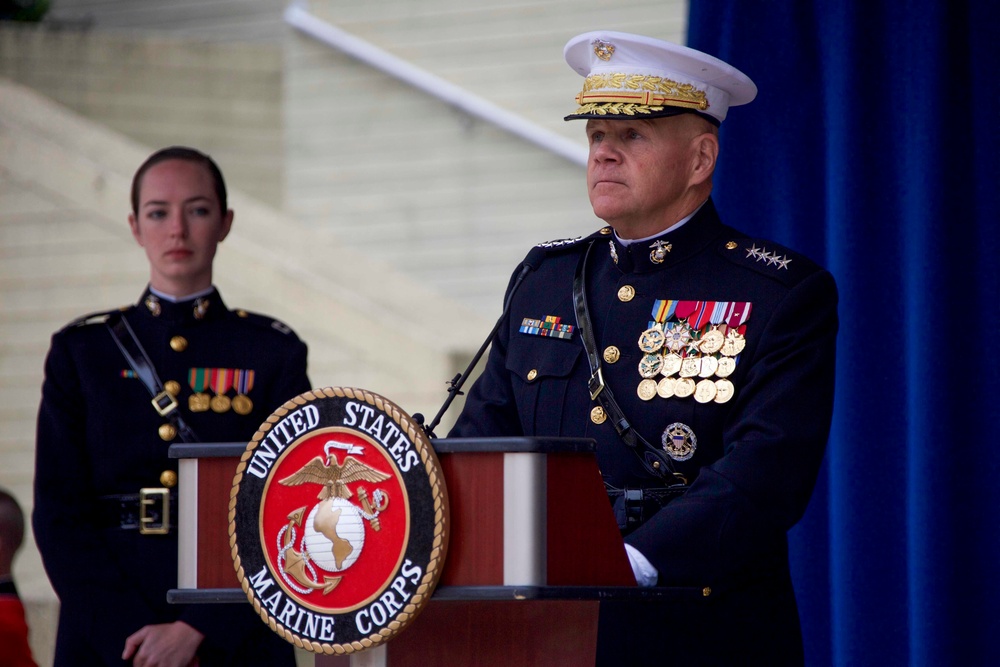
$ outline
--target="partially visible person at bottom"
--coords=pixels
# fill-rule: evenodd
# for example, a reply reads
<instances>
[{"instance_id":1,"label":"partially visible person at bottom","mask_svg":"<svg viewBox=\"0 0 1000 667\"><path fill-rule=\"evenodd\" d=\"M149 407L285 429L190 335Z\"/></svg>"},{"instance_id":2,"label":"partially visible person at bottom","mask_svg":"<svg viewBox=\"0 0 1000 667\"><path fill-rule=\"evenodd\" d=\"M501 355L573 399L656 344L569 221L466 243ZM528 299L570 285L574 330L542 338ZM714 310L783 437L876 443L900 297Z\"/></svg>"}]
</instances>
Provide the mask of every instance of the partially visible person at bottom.
<instances>
[{"instance_id":1,"label":"partially visible person at bottom","mask_svg":"<svg viewBox=\"0 0 1000 667\"><path fill-rule=\"evenodd\" d=\"M13 560L22 543L24 534L24 516L21 508L16 499L6 490L0 489L0 667L36 667L29 644L28 629L24 608L17 591L13 577Z\"/></svg>"},{"instance_id":2,"label":"partially visible person at bottom","mask_svg":"<svg viewBox=\"0 0 1000 667\"><path fill-rule=\"evenodd\" d=\"M150 269L149 284L135 305L80 318L54 334L47 359L37 429L34 530L44 565L61 603L55 654L55 667L135 664L139 666L294 665L293 647L266 627L249 604L167 604L166 592L177 587L177 460L168 458L168 447L177 442L247 442L276 407L309 388L306 346L285 324L266 316L228 308L213 284L213 262L218 244L228 236L233 223L223 177L213 160L194 149L175 147L153 153L135 173L128 221L135 240L145 251Z\"/></svg>"},{"instance_id":3,"label":"partially visible person at bottom","mask_svg":"<svg viewBox=\"0 0 1000 667\"><path fill-rule=\"evenodd\" d=\"M529 253L528 274L519 267L508 288L509 318L503 322L484 371L471 390L451 436L552 436L591 438L638 584L651 587L650 600L601 600L596 654L598 665L733 665L790 666L804 663L802 639L789 569L786 531L799 520L809 500L825 450L832 416L838 293L832 275L807 258L769 240L751 237L725 224L710 195L719 151L719 128L730 108L751 102L757 88L745 74L708 54L640 35L599 30L572 38L563 52L568 63L585 80L570 119L583 119L589 146L587 185L594 213L608 225L582 238L541 244ZM740 220L740 210L728 210L727 219ZM525 277L515 293L516 275Z\"/></svg>"}]
</instances>

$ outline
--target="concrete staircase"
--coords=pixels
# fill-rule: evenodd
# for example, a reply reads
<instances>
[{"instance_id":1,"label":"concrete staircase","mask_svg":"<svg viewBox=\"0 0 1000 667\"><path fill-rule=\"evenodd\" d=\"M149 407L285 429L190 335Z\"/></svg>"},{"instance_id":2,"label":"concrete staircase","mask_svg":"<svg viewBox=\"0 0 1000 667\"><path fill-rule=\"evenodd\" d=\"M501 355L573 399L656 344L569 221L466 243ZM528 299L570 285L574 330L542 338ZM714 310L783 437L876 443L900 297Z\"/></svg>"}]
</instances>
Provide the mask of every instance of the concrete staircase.
<instances>
[{"instance_id":1,"label":"concrete staircase","mask_svg":"<svg viewBox=\"0 0 1000 667\"><path fill-rule=\"evenodd\" d=\"M149 277L145 259L127 229L128 193L132 172L152 150L81 117L26 88L0 78L0 406L0 485L12 490L30 515L35 423L49 335L80 314L135 302ZM382 394L408 411L434 414L445 397L445 383L470 356L493 322L425 289L379 261L346 249L332 232L304 225L236 190L230 202L236 214L233 232L221 247L216 263L216 282L230 306L269 313L290 324L310 345L310 376L316 386L358 386ZM30 535L16 563L15 575L32 617L33 641L42 663L51 650L55 601ZM454 418L461 406L454 406L448 416Z\"/></svg>"}]
</instances>

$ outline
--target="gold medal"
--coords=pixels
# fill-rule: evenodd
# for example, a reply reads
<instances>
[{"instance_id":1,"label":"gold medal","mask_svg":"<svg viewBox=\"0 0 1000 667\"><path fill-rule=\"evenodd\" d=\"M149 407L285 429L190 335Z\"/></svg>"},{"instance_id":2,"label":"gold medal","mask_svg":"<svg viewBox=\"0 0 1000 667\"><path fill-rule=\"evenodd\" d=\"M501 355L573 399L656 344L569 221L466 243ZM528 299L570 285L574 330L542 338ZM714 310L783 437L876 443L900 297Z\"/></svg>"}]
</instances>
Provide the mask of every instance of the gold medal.
<instances>
[{"instance_id":1,"label":"gold medal","mask_svg":"<svg viewBox=\"0 0 1000 667\"><path fill-rule=\"evenodd\" d=\"M683 358L679 374L683 378L697 377L701 369L701 357L686 357Z\"/></svg>"},{"instance_id":2,"label":"gold medal","mask_svg":"<svg viewBox=\"0 0 1000 667\"><path fill-rule=\"evenodd\" d=\"M707 379L703 379L697 383L694 395L696 401L700 403L708 403L715 399L717 392L717 388L714 382Z\"/></svg>"},{"instance_id":3,"label":"gold medal","mask_svg":"<svg viewBox=\"0 0 1000 667\"><path fill-rule=\"evenodd\" d=\"M723 378L727 377L734 372L737 364L735 359L731 357L723 357L718 360L718 366L715 373L718 377Z\"/></svg>"},{"instance_id":4,"label":"gold medal","mask_svg":"<svg viewBox=\"0 0 1000 667\"><path fill-rule=\"evenodd\" d=\"M665 354L664 357L663 366L660 371L663 375L668 377L677 374L681 368L683 359L675 353Z\"/></svg>"},{"instance_id":5,"label":"gold medal","mask_svg":"<svg viewBox=\"0 0 1000 667\"><path fill-rule=\"evenodd\" d=\"M735 392L734 384L727 379L720 379L715 381L716 393L714 400L715 402L720 404L728 402L733 396Z\"/></svg>"},{"instance_id":6,"label":"gold medal","mask_svg":"<svg viewBox=\"0 0 1000 667\"><path fill-rule=\"evenodd\" d=\"M706 354L713 354L719 351L725 342L725 336L716 327L704 333L700 340L700 351Z\"/></svg>"},{"instance_id":7,"label":"gold medal","mask_svg":"<svg viewBox=\"0 0 1000 667\"><path fill-rule=\"evenodd\" d=\"M703 356L701 362L701 368L699 373L699 377L708 378L715 374L719 364L718 360L713 356Z\"/></svg>"},{"instance_id":8,"label":"gold medal","mask_svg":"<svg viewBox=\"0 0 1000 667\"><path fill-rule=\"evenodd\" d=\"M674 386L674 395L680 398L685 398L694 394L696 387L695 382L690 378L679 378Z\"/></svg>"},{"instance_id":9,"label":"gold medal","mask_svg":"<svg viewBox=\"0 0 1000 667\"><path fill-rule=\"evenodd\" d=\"M662 348L665 340L665 336L662 329L662 325L658 323L643 332L639 339L638 344L640 350L648 354L654 353Z\"/></svg>"},{"instance_id":10,"label":"gold medal","mask_svg":"<svg viewBox=\"0 0 1000 667\"><path fill-rule=\"evenodd\" d=\"M253 404L251 399L247 396L243 394L239 394L232 399L232 408L235 413L242 415L248 415L253 409Z\"/></svg>"},{"instance_id":11,"label":"gold medal","mask_svg":"<svg viewBox=\"0 0 1000 667\"><path fill-rule=\"evenodd\" d=\"M744 337L735 329L730 329L720 350L722 354L728 357L734 357L741 353L745 347L746 341Z\"/></svg>"},{"instance_id":12,"label":"gold medal","mask_svg":"<svg viewBox=\"0 0 1000 667\"><path fill-rule=\"evenodd\" d=\"M210 396L206 393L196 393L189 396L188 400L189 410L192 412L204 412L210 409Z\"/></svg>"},{"instance_id":13,"label":"gold medal","mask_svg":"<svg viewBox=\"0 0 1000 667\"><path fill-rule=\"evenodd\" d=\"M646 354L640 361L638 367L640 375L644 378L652 378L659 374L663 364L663 359L662 355L656 354Z\"/></svg>"},{"instance_id":14,"label":"gold medal","mask_svg":"<svg viewBox=\"0 0 1000 667\"><path fill-rule=\"evenodd\" d=\"M233 387L236 379L237 373L236 369L214 368L210 370L208 386L213 390L215 394L210 401L210 406L213 411L220 414L228 411L231 406L231 400L226 393Z\"/></svg>"},{"instance_id":15,"label":"gold medal","mask_svg":"<svg viewBox=\"0 0 1000 667\"><path fill-rule=\"evenodd\" d=\"M657 394L663 398L669 398L675 395L674 388L677 381L675 378L665 377L657 383Z\"/></svg>"},{"instance_id":16,"label":"gold medal","mask_svg":"<svg viewBox=\"0 0 1000 667\"><path fill-rule=\"evenodd\" d=\"M210 399L210 406L213 411L217 413L223 413L229 410L231 405L231 399L227 396L223 394L218 394Z\"/></svg>"},{"instance_id":17,"label":"gold medal","mask_svg":"<svg viewBox=\"0 0 1000 667\"><path fill-rule=\"evenodd\" d=\"M646 401L650 400L657 395L657 381L650 379L644 379L639 385L637 389L637 393L640 399Z\"/></svg>"}]
</instances>

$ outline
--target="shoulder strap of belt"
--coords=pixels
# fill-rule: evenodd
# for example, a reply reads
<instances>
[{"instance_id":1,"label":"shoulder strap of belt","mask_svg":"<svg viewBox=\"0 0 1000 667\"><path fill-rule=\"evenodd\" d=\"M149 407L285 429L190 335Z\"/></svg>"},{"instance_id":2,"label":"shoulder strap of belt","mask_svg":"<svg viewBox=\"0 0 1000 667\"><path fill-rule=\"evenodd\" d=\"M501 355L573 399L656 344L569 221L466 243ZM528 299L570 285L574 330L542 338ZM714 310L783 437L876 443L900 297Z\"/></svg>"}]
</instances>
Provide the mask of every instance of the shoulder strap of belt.
<instances>
[{"instance_id":1,"label":"shoulder strap of belt","mask_svg":"<svg viewBox=\"0 0 1000 667\"><path fill-rule=\"evenodd\" d=\"M661 479L674 477L684 481L683 477L674 471L673 463L662 449L654 447L634 429L615 400L612 390L604 381L601 371L601 359L597 350L586 298L586 282L585 275L587 261L594 241L591 241L580 259L574 276L573 289L574 306L583 344L586 351L591 372L591 376L588 383L591 399L597 401L605 411L614 428L622 440L637 457L645 469L653 476Z\"/></svg>"},{"instance_id":2,"label":"shoulder strap of belt","mask_svg":"<svg viewBox=\"0 0 1000 667\"><path fill-rule=\"evenodd\" d=\"M109 317L106 324L115 342L132 369L152 396L151 404L159 415L167 419L176 427L179 438L184 442L199 442L199 438L181 417L176 399L163 388L153 365L123 313L115 313Z\"/></svg>"}]
</instances>

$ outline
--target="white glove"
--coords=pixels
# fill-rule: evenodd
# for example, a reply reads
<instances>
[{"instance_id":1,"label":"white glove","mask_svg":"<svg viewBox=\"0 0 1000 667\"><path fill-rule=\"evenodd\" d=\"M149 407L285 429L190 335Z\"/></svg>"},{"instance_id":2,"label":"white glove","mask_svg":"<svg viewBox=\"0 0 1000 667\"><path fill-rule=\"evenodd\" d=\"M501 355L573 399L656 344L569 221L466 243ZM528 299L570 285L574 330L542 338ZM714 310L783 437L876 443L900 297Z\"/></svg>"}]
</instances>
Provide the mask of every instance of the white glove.
<instances>
[{"instance_id":1,"label":"white glove","mask_svg":"<svg viewBox=\"0 0 1000 667\"><path fill-rule=\"evenodd\" d=\"M641 587L650 587L655 585L658 579L658 572L655 568L642 553L626 542L625 547L637 584Z\"/></svg>"}]
</instances>

